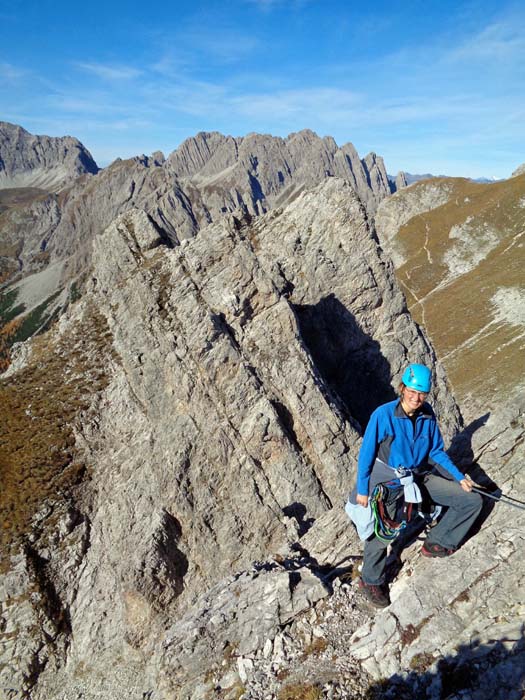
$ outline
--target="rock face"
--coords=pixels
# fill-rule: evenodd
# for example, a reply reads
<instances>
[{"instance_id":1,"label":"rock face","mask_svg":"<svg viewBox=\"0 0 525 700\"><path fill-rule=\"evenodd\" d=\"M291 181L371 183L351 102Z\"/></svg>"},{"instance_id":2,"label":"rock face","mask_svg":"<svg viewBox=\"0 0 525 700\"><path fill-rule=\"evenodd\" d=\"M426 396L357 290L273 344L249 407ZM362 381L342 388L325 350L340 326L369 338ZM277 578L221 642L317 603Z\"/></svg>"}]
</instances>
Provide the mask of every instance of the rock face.
<instances>
[{"instance_id":1,"label":"rock face","mask_svg":"<svg viewBox=\"0 0 525 700\"><path fill-rule=\"evenodd\" d=\"M241 200L251 214L259 214L295 196L305 187L312 187L328 177L334 176L346 179L360 196L369 213L373 213L381 199L390 194L391 190L382 158L371 152L362 161L351 142L339 148L332 137L321 138L308 129L289 135L286 139L258 134L251 134L243 138L226 137L216 132L202 133L185 141L168 159L168 165L178 177L189 178L203 193L203 197L212 201L213 192L231 192L237 200Z\"/></svg>"},{"instance_id":2,"label":"rock face","mask_svg":"<svg viewBox=\"0 0 525 700\"><path fill-rule=\"evenodd\" d=\"M466 413L473 419L489 410L498 409L502 392L510 402L522 396L525 388L525 315L525 290L523 285L525 202L525 175L488 185L483 185L460 179L435 180L417 184L397 193L378 208L376 226L382 244L394 260L398 278L406 294L411 312L430 334Z\"/></svg>"},{"instance_id":3,"label":"rock face","mask_svg":"<svg viewBox=\"0 0 525 700\"><path fill-rule=\"evenodd\" d=\"M25 340L28 336L19 327L40 328L61 312L82 286L84 274L90 265L93 238L107 227L115 217L133 208L144 209L174 245L194 236L201 228L230 214L257 216L294 199L306 187L312 187L332 176L344 177L360 196L370 214L391 190L382 159L373 153L361 160L351 143L339 148L330 137L322 139L308 129L284 139L254 134L237 139L216 133L202 133L186 141L166 159L159 153L116 162L96 175L78 176L83 170L68 166L72 157L81 147L71 146L68 140L33 137L19 127L6 125L3 148L0 140L0 155L9 171L29 173L33 179L10 180L10 186L33 183L33 188L0 189L0 280L4 285L0 326L13 322L19 326L15 335L10 328L10 340ZM68 185L58 194L36 188L50 186L58 167L68 171ZM38 300L25 293L28 287L46 290ZM0 344L0 363L8 361L8 353ZM36 277L22 286L17 282L26 275Z\"/></svg>"},{"instance_id":4,"label":"rock face","mask_svg":"<svg viewBox=\"0 0 525 700\"><path fill-rule=\"evenodd\" d=\"M404 188L408 186L409 182L408 181L407 175L404 171L400 171L397 175L395 181L395 191L397 191Z\"/></svg>"},{"instance_id":5,"label":"rock face","mask_svg":"<svg viewBox=\"0 0 525 700\"><path fill-rule=\"evenodd\" d=\"M58 138L54 137L32 135L20 126L0 121L0 189L33 187L51 191L58 191L77 177L86 173L98 173L98 167L87 149L75 138L67 136Z\"/></svg>"},{"instance_id":6,"label":"rock face","mask_svg":"<svg viewBox=\"0 0 525 700\"><path fill-rule=\"evenodd\" d=\"M511 177L514 177L525 174L525 163L524 163L518 167L512 174Z\"/></svg>"},{"instance_id":7,"label":"rock face","mask_svg":"<svg viewBox=\"0 0 525 700\"><path fill-rule=\"evenodd\" d=\"M146 210L175 244L192 236L203 226L219 219L225 214L245 211L254 217L295 197L304 187L313 187L332 175L346 179L358 193L369 212L373 212L380 200L391 193L382 158L370 153L362 162L351 143L339 148L330 137L322 139L306 129L285 139L254 134L238 140L215 133L202 133L186 141L164 161L162 154L143 156L125 161L117 160L94 178L81 178L58 198L38 192L1 193L0 205L3 210L1 225L2 243L15 251L18 265L26 271L33 271L37 254L45 251L50 262L76 255L72 267L83 267L90 252L93 236L100 232L119 214L135 206ZM13 141L32 137L19 127L8 126L7 135ZM0 141L0 155L10 170L16 171L15 165L8 165L10 148L3 149ZM38 151L45 153L46 142L42 141ZM49 147L48 160L52 160L55 151ZM37 231L31 224L38 220Z\"/></svg>"},{"instance_id":8,"label":"rock face","mask_svg":"<svg viewBox=\"0 0 525 700\"><path fill-rule=\"evenodd\" d=\"M425 335L413 321L381 244L408 262L416 240L424 255L425 273L414 280L434 275L433 260L461 279L481 265L469 248L472 221L454 219L455 207L472 204L476 190L462 191L454 181L420 183L391 198L396 215L380 208L377 221L391 222L388 235L370 228L368 212L348 181L327 177L312 189L295 185L253 198L254 178L237 188L243 143L215 134L189 141L167 160L160 154L115 163L94 177L83 176L58 196L16 192L3 214L13 218L35 206L57 207L45 248L50 258L35 274L19 281L19 299L36 299L38 289L91 266L85 290L51 330L18 347L9 373L0 380L2 469L0 499L0 689L9 700L75 698L182 700L370 697L375 692L401 698L465 695L518 700L523 679L523 512L487 500L480 531L449 560L429 560L419 557L423 522L393 549L390 568L392 606L372 616L360 598L356 582L361 548L342 508L354 478L361 431L374 407L391 397L407 360L435 366L435 385L431 399L453 456L483 485L524 500L523 452L525 404L517 393L507 407L496 401L482 409L467 395L468 425L464 428L443 369ZM297 164L310 132L283 141L254 137L252 175L271 192L272 174L263 164L296 151ZM520 198L492 200L485 194L474 211L500 210L517 228L500 253L510 276L519 239ZM450 212L453 248L432 247L431 216ZM407 225L428 220L428 239L416 227L407 249L398 247L395 215ZM485 226L478 235L488 260L496 234ZM371 180L382 179L377 157L365 158ZM313 139L323 155L331 143ZM303 162L304 178L315 177Z\"/></svg>"},{"instance_id":9,"label":"rock face","mask_svg":"<svg viewBox=\"0 0 525 700\"><path fill-rule=\"evenodd\" d=\"M353 539L346 522L338 542L321 543L353 482L360 429L377 403L393 396L392 388L407 360L436 364L435 405L448 441L460 429L459 415L433 351L408 314L390 264L381 253L362 204L348 183L332 178L287 206L251 222L230 217L202 229L199 235L174 248L145 211L125 212L95 239L90 289L47 336L34 340L32 352L2 384L4 406L9 401L11 420L3 429L4 458L13 482L2 494L4 569L7 573L2 591L2 628L6 645L2 658L1 687L15 698L30 690L34 699L56 697L65 692L90 697L199 697L212 689L210 672L224 657L248 653L331 590L301 561L288 573L238 575L275 554L290 559L289 546L300 539L328 562ZM24 458L28 474L18 474L20 435L41 425L42 446ZM48 442L48 424L56 427Z\"/></svg>"}]
</instances>

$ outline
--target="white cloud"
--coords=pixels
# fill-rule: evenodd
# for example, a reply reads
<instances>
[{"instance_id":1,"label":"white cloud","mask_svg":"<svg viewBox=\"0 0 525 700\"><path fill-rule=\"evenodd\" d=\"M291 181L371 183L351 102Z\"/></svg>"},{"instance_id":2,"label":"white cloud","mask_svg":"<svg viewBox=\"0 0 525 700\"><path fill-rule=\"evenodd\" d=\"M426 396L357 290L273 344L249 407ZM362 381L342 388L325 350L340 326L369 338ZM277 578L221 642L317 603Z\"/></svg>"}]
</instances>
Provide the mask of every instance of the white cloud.
<instances>
[{"instance_id":1,"label":"white cloud","mask_svg":"<svg viewBox=\"0 0 525 700\"><path fill-rule=\"evenodd\" d=\"M277 5L282 4L284 0L246 0L247 3L251 5L255 5L262 9L269 9Z\"/></svg>"},{"instance_id":2,"label":"white cloud","mask_svg":"<svg viewBox=\"0 0 525 700\"><path fill-rule=\"evenodd\" d=\"M231 106L236 108L244 115L250 117L280 119L295 118L310 119L314 116L328 122L332 118L338 119L347 117L362 104L362 96L351 91L332 88L309 88L293 90L283 90L272 93L258 94L249 94L230 98Z\"/></svg>"},{"instance_id":3,"label":"white cloud","mask_svg":"<svg viewBox=\"0 0 525 700\"><path fill-rule=\"evenodd\" d=\"M181 75L191 67L191 59L187 56L183 56L179 54L175 54L173 50L167 51L149 67L152 71L166 77L175 78Z\"/></svg>"},{"instance_id":4,"label":"white cloud","mask_svg":"<svg viewBox=\"0 0 525 700\"><path fill-rule=\"evenodd\" d=\"M249 31L225 15L216 15L217 26L204 11L181 19L179 24L163 27L152 38L144 62L123 58L108 62L91 53L90 59L67 65L51 79L0 61L0 101L24 115L32 115L63 126L64 134L82 129L98 136L105 131L114 139L115 154L120 152L121 144L160 139L164 133L188 136L199 130L221 130L241 135L255 130L283 136L304 127L334 136L341 144L351 139L359 150L373 150L410 169L404 160L409 154L426 162L432 153L433 163L456 162L467 152L489 153L493 163L498 155L493 144L497 142L506 159L511 149L519 152L525 103L518 87L525 59L525 37L518 30L521 23L502 19L474 33L458 25L455 32L438 32L426 41L390 43L385 46L399 48L386 54L382 45L372 54L340 51L320 52L307 57L286 47L282 65L264 59L271 51L265 31ZM275 12L275 19L301 7L301 0L243 0L255 10ZM377 28L375 17L350 28L352 37L367 36ZM31 94L27 90L23 76L31 76ZM446 173L451 166L428 165ZM383 32L389 21L383 18Z\"/></svg>"},{"instance_id":5,"label":"white cloud","mask_svg":"<svg viewBox=\"0 0 525 700\"><path fill-rule=\"evenodd\" d=\"M77 62L75 65L79 68L100 78L110 81L127 81L138 77L143 74L143 71L130 66L116 65L107 65L99 63L93 63Z\"/></svg>"},{"instance_id":6,"label":"white cloud","mask_svg":"<svg viewBox=\"0 0 525 700\"><path fill-rule=\"evenodd\" d=\"M525 37L522 22L518 24L504 21L489 25L476 35L466 38L462 44L449 52L447 59L453 61L481 61L516 62L525 60Z\"/></svg>"},{"instance_id":7,"label":"white cloud","mask_svg":"<svg viewBox=\"0 0 525 700\"><path fill-rule=\"evenodd\" d=\"M9 63L5 62L0 62L0 80L8 82L15 82L21 78L25 77L28 74L26 70L17 67Z\"/></svg>"},{"instance_id":8,"label":"white cloud","mask_svg":"<svg viewBox=\"0 0 525 700\"><path fill-rule=\"evenodd\" d=\"M221 27L220 31L208 31L200 29L188 29L184 34L184 45L188 47L187 51L189 55L202 54L209 56L222 63L233 63L253 53L260 48L260 43L256 37L247 33L241 33Z\"/></svg>"}]
</instances>

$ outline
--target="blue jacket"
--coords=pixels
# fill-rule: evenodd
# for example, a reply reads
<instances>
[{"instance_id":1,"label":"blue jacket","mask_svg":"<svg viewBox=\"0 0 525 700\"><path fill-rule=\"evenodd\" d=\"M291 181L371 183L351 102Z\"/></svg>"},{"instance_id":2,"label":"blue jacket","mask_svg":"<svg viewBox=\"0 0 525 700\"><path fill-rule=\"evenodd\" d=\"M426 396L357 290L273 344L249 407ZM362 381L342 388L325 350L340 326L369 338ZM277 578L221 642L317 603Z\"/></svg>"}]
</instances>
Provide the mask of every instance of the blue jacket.
<instances>
[{"instance_id":1,"label":"blue jacket","mask_svg":"<svg viewBox=\"0 0 525 700\"><path fill-rule=\"evenodd\" d=\"M364 435L358 461L357 494L368 495L370 477L376 458L393 468L403 467L412 470L422 466L434 466L441 467L457 481L464 479L464 474L459 471L445 452L443 440L432 408L425 402L413 426L412 420L405 414L398 399L378 407L372 414Z\"/></svg>"}]
</instances>

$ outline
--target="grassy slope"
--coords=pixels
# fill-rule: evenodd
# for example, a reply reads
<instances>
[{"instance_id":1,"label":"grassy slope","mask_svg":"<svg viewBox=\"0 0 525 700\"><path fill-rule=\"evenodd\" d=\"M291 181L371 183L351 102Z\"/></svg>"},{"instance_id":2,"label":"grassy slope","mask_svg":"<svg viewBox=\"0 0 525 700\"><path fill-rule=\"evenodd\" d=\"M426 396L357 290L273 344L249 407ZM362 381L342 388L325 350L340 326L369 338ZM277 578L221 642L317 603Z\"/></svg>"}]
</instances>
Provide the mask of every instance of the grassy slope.
<instances>
[{"instance_id":1,"label":"grassy slope","mask_svg":"<svg viewBox=\"0 0 525 700\"><path fill-rule=\"evenodd\" d=\"M0 295L0 372L5 371L11 362L11 348L14 343L26 341L34 335L47 329L58 314L59 309L53 304L61 293L60 289L34 308L29 313L25 313L25 304L17 304L17 289L12 289Z\"/></svg>"},{"instance_id":2,"label":"grassy slope","mask_svg":"<svg viewBox=\"0 0 525 700\"><path fill-rule=\"evenodd\" d=\"M66 495L69 489L83 479L87 466L75 455L73 427L80 413L88 409L95 394L104 388L108 381L106 370L111 349L111 334L104 319L94 309L85 320L77 325L67 338L59 338L51 331L33 340L31 357L29 366L11 377L0 379L0 525L0 549L4 557L28 534L30 521L45 501L50 504Z\"/></svg>"},{"instance_id":3,"label":"grassy slope","mask_svg":"<svg viewBox=\"0 0 525 700\"><path fill-rule=\"evenodd\" d=\"M492 297L501 288L524 287L525 252L523 232L525 228L525 175L498 183L482 185L461 179L447 180L452 186L452 193L448 203L432 211L415 217L399 230L393 245L407 256L407 262L396 270L414 317L428 329L439 355L443 358L453 384L460 395L476 394L486 398L495 390L512 390L517 377L525 376L525 344L523 326L502 321L496 324ZM459 243L448 235L454 226L463 225L469 217L470 240L463 244L463 251L467 258L486 245L488 229L492 240L483 258L474 264L471 270L456 276L452 276L445 260L452 247Z\"/></svg>"}]
</instances>

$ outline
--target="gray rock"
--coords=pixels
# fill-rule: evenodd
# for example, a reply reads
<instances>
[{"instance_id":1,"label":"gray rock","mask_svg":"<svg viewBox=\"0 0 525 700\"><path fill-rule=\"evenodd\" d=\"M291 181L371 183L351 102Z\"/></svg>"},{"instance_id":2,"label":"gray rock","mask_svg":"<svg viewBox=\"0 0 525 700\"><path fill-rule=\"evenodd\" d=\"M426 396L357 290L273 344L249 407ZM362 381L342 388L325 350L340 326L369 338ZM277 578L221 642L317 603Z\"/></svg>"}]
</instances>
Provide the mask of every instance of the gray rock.
<instances>
[{"instance_id":1,"label":"gray rock","mask_svg":"<svg viewBox=\"0 0 525 700\"><path fill-rule=\"evenodd\" d=\"M190 610L182 619L169 628L156 653L159 676L158 683L167 692L178 690L180 698L192 697L192 688L196 680L200 678L205 668L218 667L223 659L235 661L241 681L246 682L254 667L253 660L245 657L263 646L268 635L275 636L281 626L328 594L328 588L314 575L306 569L297 569L292 572L282 571L262 571L255 577L243 574L224 584L217 585ZM283 635L277 635L274 643L273 664L284 661Z\"/></svg>"},{"instance_id":2,"label":"gray rock","mask_svg":"<svg viewBox=\"0 0 525 700\"><path fill-rule=\"evenodd\" d=\"M7 188L35 187L57 192L80 175L88 173L95 174L99 169L89 152L77 139L69 136L63 137L34 136L19 126L5 122L0 122L0 189Z\"/></svg>"},{"instance_id":3,"label":"gray rock","mask_svg":"<svg viewBox=\"0 0 525 700\"><path fill-rule=\"evenodd\" d=\"M395 179L395 191L397 191L404 188L408 186L408 180L405 172L401 171L399 171Z\"/></svg>"},{"instance_id":4,"label":"gray rock","mask_svg":"<svg viewBox=\"0 0 525 700\"><path fill-rule=\"evenodd\" d=\"M83 147L68 136L61 140L32 136L19 127L3 123L0 141L0 157L4 162L3 172L13 190L0 190L0 242L3 254L0 258L0 278L8 295L14 291L11 284L21 277L40 274L48 266L60 267L61 272L48 296L42 296L39 304L61 295L49 310L50 319L60 312L83 285L90 264L93 238L121 214L136 207L145 210L168 241L176 246L195 236L202 227L233 213L238 218L257 216L294 199L302 191L334 176L345 178L360 196L369 214L373 213L382 199L391 193L382 159L371 153L362 161L351 143L339 148L331 137L321 138L307 129L283 139L254 133L238 139L216 133L201 133L185 142L166 159L160 152L124 160L119 159L93 177L88 174L98 172L95 164L83 166L89 155L74 157L74 153L84 153ZM41 285L38 277L31 286ZM53 193L60 186L60 197Z\"/></svg>"},{"instance_id":5,"label":"gray rock","mask_svg":"<svg viewBox=\"0 0 525 700\"><path fill-rule=\"evenodd\" d=\"M308 129L290 135L285 139L265 135L253 134L237 139L214 132L210 133L201 132L195 137L186 140L168 159L170 169L177 177L187 178L203 192L203 199L221 189L226 192L235 188L238 201L242 201L252 214L260 214L275 206L280 205L303 188L314 186L331 175L346 179L358 193L372 213L382 198L391 194L383 161L374 154L370 154L361 161L352 144L347 144L339 149L332 137L321 138Z\"/></svg>"}]
</instances>

